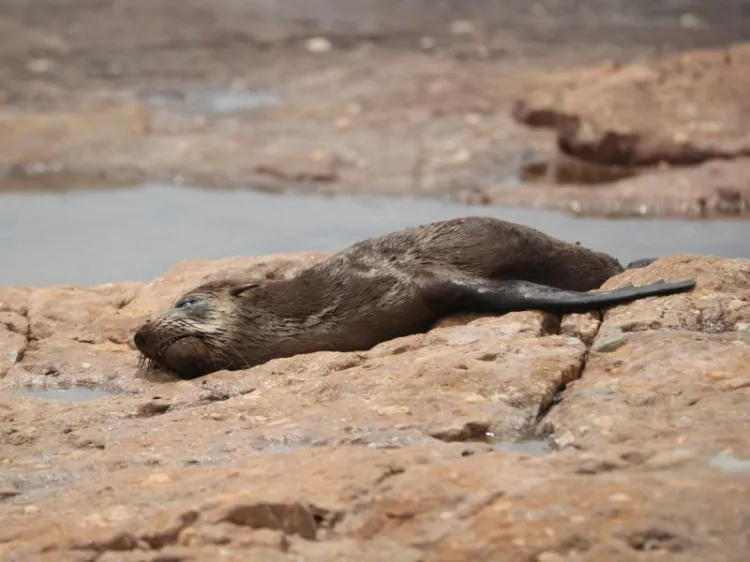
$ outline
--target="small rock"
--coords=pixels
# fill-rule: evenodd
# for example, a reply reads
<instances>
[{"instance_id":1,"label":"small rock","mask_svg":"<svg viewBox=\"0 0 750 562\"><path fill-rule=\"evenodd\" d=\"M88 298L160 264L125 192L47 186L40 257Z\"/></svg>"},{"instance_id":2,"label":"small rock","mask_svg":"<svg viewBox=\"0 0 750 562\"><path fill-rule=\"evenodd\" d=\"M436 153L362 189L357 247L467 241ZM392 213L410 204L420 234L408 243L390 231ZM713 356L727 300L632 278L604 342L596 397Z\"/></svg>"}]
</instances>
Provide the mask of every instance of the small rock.
<instances>
[{"instance_id":1,"label":"small rock","mask_svg":"<svg viewBox=\"0 0 750 562\"><path fill-rule=\"evenodd\" d=\"M168 474L159 472L161 473L156 473L152 474L145 480L145 484L150 485L156 485L169 483L173 480Z\"/></svg>"},{"instance_id":2,"label":"small rock","mask_svg":"<svg viewBox=\"0 0 750 562\"><path fill-rule=\"evenodd\" d=\"M687 449L673 449L658 452L646 460L644 464L649 467L655 469L661 469L672 468L684 465L688 460L693 459L695 455L694 451Z\"/></svg>"},{"instance_id":3,"label":"small rock","mask_svg":"<svg viewBox=\"0 0 750 562\"><path fill-rule=\"evenodd\" d=\"M150 401L142 404L137 407L137 417L149 417L165 413L172 407L168 402L156 399Z\"/></svg>"},{"instance_id":4,"label":"small rock","mask_svg":"<svg viewBox=\"0 0 750 562\"><path fill-rule=\"evenodd\" d=\"M476 421L462 422L457 420L452 424L444 428L440 428L430 431L430 435L437 439L448 442L478 440L484 440L488 438L490 431L490 423L483 421Z\"/></svg>"},{"instance_id":5,"label":"small rock","mask_svg":"<svg viewBox=\"0 0 750 562\"><path fill-rule=\"evenodd\" d=\"M536 558L537 562L563 562L566 560L563 556L556 552L550 551L546 551L548 552L543 552L539 554Z\"/></svg>"},{"instance_id":6,"label":"small rock","mask_svg":"<svg viewBox=\"0 0 750 562\"><path fill-rule=\"evenodd\" d=\"M482 122L482 118L479 114L475 113L469 113L464 116L464 121L469 125L477 125Z\"/></svg>"},{"instance_id":7,"label":"small rock","mask_svg":"<svg viewBox=\"0 0 750 562\"><path fill-rule=\"evenodd\" d=\"M348 117L338 117L335 122L337 129L343 130L351 128L353 124L353 120Z\"/></svg>"},{"instance_id":8,"label":"small rock","mask_svg":"<svg viewBox=\"0 0 750 562\"><path fill-rule=\"evenodd\" d=\"M188 527L179 532L177 543L183 546L190 546L196 541L197 537L197 533L195 528L191 527Z\"/></svg>"},{"instance_id":9,"label":"small rock","mask_svg":"<svg viewBox=\"0 0 750 562\"><path fill-rule=\"evenodd\" d=\"M383 416L392 416L402 414L409 414L411 409L405 406L400 406L394 405L392 406L386 406L378 409L377 411L378 415Z\"/></svg>"},{"instance_id":10,"label":"small rock","mask_svg":"<svg viewBox=\"0 0 750 562\"><path fill-rule=\"evenodd\" d=\"M435 39L431 37L428 36L424 36L420 38L420 47L425 50L429 50L435 47L436 43Z\"/></svg>"},{"instance_id":11,"label":"small rock","mask_svg":"<svg viewBox=\"0 0 750 562\"><path fill-rule=\"evenodd\" d=\"M704 23L699 17L694 14L690 13L685 13L680 16L679 21L682 28L689 29L700 29L705 27Z\"/></svg>"},{"instance_id":12,"label":"small rock","mask_svg":"<svg viewBox=\"0 0 750 562\"><path fill-rule=\"evenodd\" d=\"M452 162L459 164L468 162L472 157L472 153L467 149L460 149L452 155Z\"/></svg>"},{"instance_id":13,"label":"small rock","mask_svg":"<svg viewBox=\"0 0 750 562\"><path fill-rule=\"evenodd\" d=\"M307 51L314 53L322 53L330 51L332 47L332 43L327 38L323 37L314 37L308 39L305 43L305 47Z\"/></svg>"},{"instance_id":14,"label":"small rock","mask_svg":"<svg viewBox=\"0 0 750 562\"><path fill-rule=\"evenodd\" d=\"M456 20L450 23L450 32L455 35L470 34L474 33L476 30L475 25L471 21L465 20Z\"/></svg>"},{"instance_id":15,"label":"small rock","mask_svg":"<svg viewBox=\"0 0 750 562\"><path fill-rule=\"evenodd\" d=\"M31 72L36 73L43 73L48 72L53 69L55 65L54 61L47 59L32 59L27 62L27 67Z\"/></svg>"},{"instance_id":16,"label":"small rock","mask_svg":"<svg viewBox=\"0 0 750 562\"><path fill-rule=\"evenodd\" d=\"M604 335L601 335L596 338L592 347L592 351L599 353L607 353L612 352L624 345L627 339L627 335L617 328L614 328Z\"/></svg>"}]
</instances>

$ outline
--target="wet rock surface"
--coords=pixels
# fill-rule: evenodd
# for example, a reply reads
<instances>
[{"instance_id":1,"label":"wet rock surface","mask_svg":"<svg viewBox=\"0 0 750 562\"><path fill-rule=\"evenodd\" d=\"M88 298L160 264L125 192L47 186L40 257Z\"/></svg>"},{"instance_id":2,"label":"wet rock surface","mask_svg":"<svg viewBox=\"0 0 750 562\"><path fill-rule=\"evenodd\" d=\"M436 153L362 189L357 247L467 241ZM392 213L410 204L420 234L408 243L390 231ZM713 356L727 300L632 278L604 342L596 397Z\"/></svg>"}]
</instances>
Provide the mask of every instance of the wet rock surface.
<instances>
[{"instance_id":1,"label":"wet rock surface","mask_svg":"<svg viewBox=\"0 0 750 562\"><path fill-rule=\"evenodd\" d=\"M653 556L668 560L745 560L750 512L750 261L676 255L609 280L605 288L692 276L699 283L692 293L639 301L604 313L555 318L529 311L502 316L459 316L445 319L427 333L396 339L358 353L324 352L278 360L244 371L215 373L191 382L137 377L137 355L129 341L135 325L203 279L224 275L284 276L322 257L321 253L182 263L149 284L123 283L87 288L0 288L0 339L3 358L0 380L0 558L4 560L357 560L641 560ZM62 388L72 393L51 398L39 390ZM99 390L101 394L74 393L83 386Z\"/></svg>"},{"instance_id":2,"label":"wet rock surface","mask_svg":"<svg viewBox=\"0 0 750 562\"><path fill-rule=\"evenodd\" d=\"M412 0L401 2L214 2L187 0L176 9L166 0L152 2L43 0L30 7L25 0L8 0L0 19L0 57L9 63L0 67L0 171L4 189L106 187L145 179L212 187L429 197L565 209L580 214L718 216L748 216L747 159L734 160L729 178L706 178L700 171L666 175L640 169L642 164L696 164L708 159L747 157L745 134L748 44L725 45L750 39L747 13L733 0L677 2L655 8L651 1L617 2L548 1L543 3L482 1L465 3ZM557 143L584 163L548 182L525 181L527 158L558 159ZM611 164L637 164L644 177L629 183L630 170L611 170ZM559 124L557 134L526 125ZM712 50L674 55L695 46ZM523 103L514 119L514 102L520 98Z\"/></svg>"}]
</instances>

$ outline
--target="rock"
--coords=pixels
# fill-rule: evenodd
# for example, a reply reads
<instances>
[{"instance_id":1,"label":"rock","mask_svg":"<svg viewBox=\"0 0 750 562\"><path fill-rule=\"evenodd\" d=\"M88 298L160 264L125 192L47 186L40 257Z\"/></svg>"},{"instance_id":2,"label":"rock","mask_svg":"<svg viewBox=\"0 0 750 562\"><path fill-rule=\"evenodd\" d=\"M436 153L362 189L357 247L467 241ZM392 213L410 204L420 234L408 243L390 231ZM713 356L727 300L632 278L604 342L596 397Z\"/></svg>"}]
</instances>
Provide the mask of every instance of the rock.
<instances>
[{"instance_id":1,"label":"rock","mask_svg":"<svg viewBox=\"0 0 750 562\"><path fill-rule=\"evenodd\" d=\"M541 181L524 185L524 189L510 189L502 185L485 188L469 198L469 202L510 205L527 205L564 210L572 214L590 216L655 216L744 217L750 215L750 136L742 124L750 113L750 104L744 94L750 84L750 43L742 43L724 49L692 51L622 67L610 64L588 70L563 73L551 76L517 102L513 114L518 121L530 126L553 128L556 133L559 153L546 156L536 167L546 171L553 163L564 164L575 172L556 178L534 171Z\"/></svg>"},{"instance_id":2,"label":"rock","mask_svg":"<svg viewBox=\"0 0 750 562\"><path fill-rule=\"evenodd\" d=\"M577 337L587 345L592 343L600 327L600 320L596 312L586 314L574 314L566 315L562 318L560 328L560 333L566 335Z\"/></svg>"},{"instance_id":3,"label":"rock","mask_svg":"<svg viewBox=\"0 0 750 562\"><path fill-rule=\"evenodd\" d=\"M605 288L691 276L698 280L694 292L636 302L605 311L602 321L594 314L553 317L530 311L503 316L461 315L444 319L428 332L391 340L359 353L323 352L275 360L245 371L216 373L191 381L156 381L137 376L137 355L129 339L136 325L192 285L221 275L280 278L321 258L322 253L181 263L150 284L120 283L96 287L0 288L3 343L21 350L0 378L0 515L0 559L157 561L166 559L436 561L508 558L515 560L635 560L647 551L679 559L744 561L750 492L747 476L750 453L750 340L744 327L750 322L750 261L687 256L666 257L645 268L627 271L606 283ZM110 392L67 402L17 394L17 390L85 385ZM545 441L560 448L533 455L506 444Z\"/></svg>"},{"instance_id":4,"label":"rock","mask_svg":"<svg viewBox=\"0 0 750 562\"><path fill-rule=\"evenodd\" d=\"M591 351L597 353L606 353L614 351L626 343L626 336L621 329L615 328L616 329L609 330L599 336L591 348Z\"/></svg>"},{"instance_id":5,"label":"rock","mask_svg":"<svg viewBox=\"0 0 750 562\"><path fill-rule=\"evenodd\" d=\"M305 47L309 52L316 53L321 53L330 51L332 47L331 41L324 37L313 37L305 41Z\"/></svg>"},{"instance_id":6,"label":"rock","mask_svg":"<svg viewBox=\"0 0 750 562\"><path fill-rule=\"evenodd\" d=\"M307 159L296 157L276 157L256 166L255 171L258 175L293 182L304 182L329 183L337 180L336 163L327 158L312 158Z\"/></svg>"},{"instance_id":7,"label":"rock","mask_svg":"<svg viewBox=\"0 0 750 562\"><path fill-rule=\"evenodd\" d=\"M659 259L652 267L629 270L604 284L603 289L613 288L624 284L643 285L663 279L683 279L692 277L698 280L698 288L684 295L660 298L656 308L651 299L637 301L626 307L618 307L607 312L600 335L617 327L624 332L631 332L662 328L712 333L739 331L744 320L750 313L750 262L746 259L724 259L709 257L697 258L693 256L670 256Z\"/></svg>"},{"instance_id":8,"label":"rock","mask_svg":"<svg viewBox=\"0 0 750 562\"><path fill-rule=\"evenodd\" d=\"M658 307L650 298L608 311L592 347L583 377L568 386L563 404L546 419L564 439L565 444L587 449L600 447L602 442L624 444L635 442L648 451L656 436L669 437L682 445L729 446L735 443L744 427L750 426L750 417L741 412L744 397L750 397L746 383L750 374L750 337L735 328L750 312L750 261L673 256L661 259L647 268L630 270L604 284L603 289L629 284L639 285L665 278L695 277L699 284L694 291L676 298L672 296L659 299ZM709 417L723 419L731 431L711 437L688 428L699 428Z\"/></svg>"},{"instance_id":9,"label":"rock","mask_svg":"<svg viewBox=\"0 0 750 562\"><path fill-rule=\"evenodd\" d=\"M480 204L522 205L561 210L571 214L585 216L634 217L661 217L665 216L706 218L717 217L739 218L750 216L750 182L747 175L750 170L750 158L737 158L732 160L713 160L696 166L649 169L641 175L598 185L594 188L590 185L559 184L545 183L524 185L522 189L509 189L505 186L497 185L485 189L465 202Z\"/></svg>"},{"instance_id":10,"label":"rock","mask_svg":"<svg viewBox=\"0 0 750 562\"><path fill-rule=\"evenodd\" d=\"M750 107L744 92L749 85L750 44L738 44L725 49L699 50L672 55L647 63L632 64L624 67L609 65L581 74L555 76L547 87L532 92L516 105L515 118L532 126L554 127L558 131L560 148L582 159L605 164L624 165L647 165L665 162L676 164L694 164L713 158L728 158L750 154L750 137L741 124Z\"/></svg>"},{"instance_id":11,"label":"rock","mask_svg":"<svg viewBox=\"0 0 750 562\"><path fill-rule=\"evenodd\" d=\"M745 93L750 85L750 44L744 43L721 49L692 51L669 56L647 63L637 63L623 67L608 65L587 72L553 77L547 85L529 93L515 108L515 118L531 126L555 127L562 151L582 159L603 164L644 166L666 162L672 164L695 164L714 158L728 158L750 155L750 135L742 124L750 112L750 104Z\"/></svg>"}]
</instances>

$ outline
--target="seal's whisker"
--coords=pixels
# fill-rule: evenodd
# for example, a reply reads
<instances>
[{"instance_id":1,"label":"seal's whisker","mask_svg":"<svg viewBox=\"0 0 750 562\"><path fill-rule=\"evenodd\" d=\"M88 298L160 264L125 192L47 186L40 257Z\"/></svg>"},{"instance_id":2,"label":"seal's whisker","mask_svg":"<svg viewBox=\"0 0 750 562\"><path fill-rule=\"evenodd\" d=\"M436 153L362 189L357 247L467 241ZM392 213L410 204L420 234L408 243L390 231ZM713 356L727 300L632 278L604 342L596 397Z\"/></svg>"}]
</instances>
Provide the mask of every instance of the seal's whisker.
<instances>
[{"instance_id":1,"label":"seal's whisker","mask_svg":"<svg viewBox=\"0 0 750 562\"><path fill-rule=\"evenodd\" d=\"M233 363L228 356L224 352L224 357L227 364L232 364L237 365L236 369L240 370L241 369L247 368L250 366L246 360L236 349L232 348L228 348L227 351L231 352L233 356L239 359L239 363Z\"/></svg>"}]
</instances>

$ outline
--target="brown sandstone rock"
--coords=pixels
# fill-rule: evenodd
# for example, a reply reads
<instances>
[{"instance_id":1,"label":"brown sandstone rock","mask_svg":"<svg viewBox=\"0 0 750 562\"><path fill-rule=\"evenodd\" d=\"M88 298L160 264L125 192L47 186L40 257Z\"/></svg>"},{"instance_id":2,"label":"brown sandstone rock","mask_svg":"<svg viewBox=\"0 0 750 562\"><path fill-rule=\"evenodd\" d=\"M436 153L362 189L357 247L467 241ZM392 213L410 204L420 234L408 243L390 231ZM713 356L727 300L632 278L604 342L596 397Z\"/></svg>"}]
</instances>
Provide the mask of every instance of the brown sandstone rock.
<instances>
[{"instance_id":1,"label":"brown sandstone rock","mask_svg":"<svg viewBox=\"0 0 750 562\"><path fill-rule=\"evenodd\" d=\"M272 361L245 371L215 373L194 381L155 381L136 377L137 356L129 340L133 328L155 309L164 306L189 287L215 275L286 276L321 254L181 263L150 284L123 283L91 288L0 289L0 343L4 358L0 392L0 560L321 560L415 561L508 560L640 560L653 555L665 560L745 560L750 512L750 331L750 261L682 256L667 257L644 269L628 271L607 283L608 287L693 276L699 285L692 293L642 301L607 311L601 323L596 314L556 318L529 311L500 317L473 314L444 319L431 332L400 338L357 353L322 352ZM18 394L21 389L84 385L107 390L113 395L89 401L58 401ZM535 437L549 436L562 450L546 455L512 452L509 443Z\"/></svg>"},{"instance_id":2,"label":"brown sandstone rock","mask_svg":"<svg viewBox=\"0 0 750 562\"><path fill-rule=\"evenodd\" d=\"M750 105L746 93L750 84L750 44L743 43L724 49L686 52L647 63L624 66L608 65L588 72L554 77L549 85L529 94L516 107L515 116L524 123L536 126L554 127L558 131L560 147L566 152L586 160L604 164L627 165L649 165L665 162L677 164L693 164L714 158L728 158L750 155L750 135L745 124L750 113Z\"/></svg>"}]
</instances>

